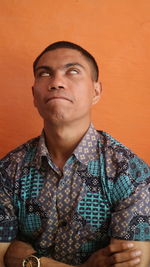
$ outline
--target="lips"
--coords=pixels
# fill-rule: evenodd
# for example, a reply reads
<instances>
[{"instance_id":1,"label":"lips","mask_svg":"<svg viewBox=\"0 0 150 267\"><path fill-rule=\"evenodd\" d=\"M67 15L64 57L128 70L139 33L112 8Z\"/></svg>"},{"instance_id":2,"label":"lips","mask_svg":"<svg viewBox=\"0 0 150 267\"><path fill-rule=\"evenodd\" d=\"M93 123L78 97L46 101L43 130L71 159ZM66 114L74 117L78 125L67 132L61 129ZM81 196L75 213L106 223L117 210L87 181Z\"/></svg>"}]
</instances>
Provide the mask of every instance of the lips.
<instances>
[{"instance_id":1,"label":"lips","mask_svg":"<svg viewBox=\"0 0 150 267\"><path fill-rule=\"evenodd\" d=\"M58 99L62 100L66 100L71 102L73 101L69 98L65 96L52 96L46 99L46 103L48 103L48 102L56 99L57 101L57 99L60 100Z\"/></svg>"}]
</instances>

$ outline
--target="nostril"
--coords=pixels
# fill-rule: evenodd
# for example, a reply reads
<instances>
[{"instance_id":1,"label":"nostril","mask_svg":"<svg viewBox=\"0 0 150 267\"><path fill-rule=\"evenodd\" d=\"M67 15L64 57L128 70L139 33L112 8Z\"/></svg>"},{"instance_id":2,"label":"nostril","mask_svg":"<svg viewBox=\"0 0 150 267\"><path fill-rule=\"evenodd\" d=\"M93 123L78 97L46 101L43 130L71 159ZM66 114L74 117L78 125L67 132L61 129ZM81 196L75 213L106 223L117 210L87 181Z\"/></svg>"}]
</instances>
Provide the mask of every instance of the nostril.
<instances>
[{"instance_id":1,"label":"nostril","mask_svg":"<svg viewBox=\"0 0 150 267\"><path fill-rule=\"evenodd\" d=\"M48 91L53 90L64 89L64 86L49 86L48 89Z\"/></svg>"}]
</instances>

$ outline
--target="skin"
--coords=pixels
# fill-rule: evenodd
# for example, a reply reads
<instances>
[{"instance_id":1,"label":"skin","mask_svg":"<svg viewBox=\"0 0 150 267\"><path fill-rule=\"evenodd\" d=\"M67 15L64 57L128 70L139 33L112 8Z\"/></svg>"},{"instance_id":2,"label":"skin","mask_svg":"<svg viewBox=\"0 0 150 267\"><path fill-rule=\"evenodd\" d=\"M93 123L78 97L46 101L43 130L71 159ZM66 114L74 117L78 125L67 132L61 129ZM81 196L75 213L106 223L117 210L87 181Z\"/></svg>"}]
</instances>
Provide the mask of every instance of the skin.
<instances>
[{"instance_id":1,"label":"skin","mask_svg":"<svg viewBox=\"0 0 150 267\"><path fill-rule=\"evenodd\" d=\"M83 136L87 131L91 121L91 107L99 101L101 93L101 88L100 83L93 80L92 68L88 60L78 51L71 49L62 48L51 51L45 53L39 60L35 74L35 81L32 88L34 101L35 106L38 110L43 119L47 147L54 163L63 171L64 164L80 141ZM99 267L112 266L121 267L136 266L147 267L149 260L149 242L129 242L112 239L109 246L94 253L87 262L81 265L80 267ZM4 252L7 250L5 257L6 266L11 267L20 267L23 258L33 253L34 251L30 245L19 241L15 241L9 246L2 243L0 245L0 258L2 263ZM45 257L41 257L41 267L67 267L68 265L61 263ZM1 264L0 267L5 266Z\"/></svg>"},{"instance_id":2,"label":"skin","mask_svg":"<svg viewBox=\"0 0 150 267\"><path fill-rule=\"evenodd\" d=\"M134 249L134 247L131 242L121 242L121 244L111 244L107 247L96 252L91 256L87 262L77 267L99 267L118 266L116 267L139 266L136 261L141 260L136 256L137 250ZM23 259L24 258L29 255L30 255L35 252L31 245L20 241L14 241L9 248L5 256L5 260L6 266L11 267L20 267ZM45 257L41 257L41 266L44 267L68 267L71 265L64 264ZM145 265L140 265L143 266Z\"/></svg>"},{"instance_id":3,"label":"skin","mask_svg":"<svg viewBox=\"0 0 150 267\"><path fill-rule=\"evenodd\" d=\"M87 130L91 120L91 107L99 101L101 91L100 84L101 83L93 81L90 64L81 53L75 50L63 48L65 49L59 49L45 53L40 59L37 66L37 70L35 73L35 81L33 87L34 105L38 110L44 121L44 130L46 135L47 145L54 162L62 169L64 164ZM57 139L57 144L53 141ZM48 88L52 88L49 91Z\"/></svg>"}]
</instances>

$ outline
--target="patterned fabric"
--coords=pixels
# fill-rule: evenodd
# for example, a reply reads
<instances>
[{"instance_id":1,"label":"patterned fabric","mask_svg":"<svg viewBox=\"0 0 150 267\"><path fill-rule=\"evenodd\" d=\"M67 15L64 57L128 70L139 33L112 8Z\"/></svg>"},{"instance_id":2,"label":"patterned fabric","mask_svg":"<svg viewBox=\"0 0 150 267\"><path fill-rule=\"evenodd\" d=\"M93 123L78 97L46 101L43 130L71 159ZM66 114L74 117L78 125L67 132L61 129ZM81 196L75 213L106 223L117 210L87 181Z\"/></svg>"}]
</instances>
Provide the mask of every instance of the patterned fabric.
<instances>
[{"instance_id":1,"label":"patterned fabric","mask_svg":"<svg viewBox=\"0 0 150 267\"><path fill-rule=\"evenodd\" d=\"M41 136L31 140L13 151L0 161L0 242L9 242L16 238L31 243L40 255L44 255L65 263L72 265L78 265L82 263L95 251L108 245L111 237L127 240L139 240L146 241L150 240L150 171L147 165L128 149L103 131L96 131L92 125L91 125L82 140L66 163L62 171L53 163L45 144L44 132Z\"/></svg>"}]
</instances>

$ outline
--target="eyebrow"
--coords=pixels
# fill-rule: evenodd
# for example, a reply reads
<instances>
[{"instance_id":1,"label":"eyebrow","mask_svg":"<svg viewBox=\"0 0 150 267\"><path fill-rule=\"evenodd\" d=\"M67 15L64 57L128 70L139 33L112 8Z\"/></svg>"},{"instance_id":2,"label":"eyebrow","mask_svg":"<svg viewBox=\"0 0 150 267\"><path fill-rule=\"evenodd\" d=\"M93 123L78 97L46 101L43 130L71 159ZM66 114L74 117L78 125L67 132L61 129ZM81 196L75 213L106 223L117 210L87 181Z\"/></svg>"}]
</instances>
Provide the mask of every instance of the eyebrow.
<instances>
[{"instance_id":1,"label":"eyebrow","mask_svg":"<svg viewBox=\"0 0 150 267\"><path fill-rule=\"evenodd\" d=\"M53 69L48 66L44 65L41 66L37 67L36 67L34 71L35 74L38 70L43 69L48 70L49 71Z\"/></svg>"},{"instance_id":2,"label":"eyebrow","mask_svg":"<svg viewBox=\"0 0 150 267\"><path fill-rule=\"evenodd\" d=\"M63 66L63 68L68 68L74 66L78 66L82 68L83 69L85 69L85 67L81 64L77 62L71 62L73 63L68 63ZM34 74L35 73L39 70L42 69L44 69L48 71L52 71L53 70L52 67L46 65L42 65L40 66L35 68Z\"/></svg>"},{"instance_id":3,"label":"eyebrow","mask_svg":"<svg viewBox=\"0 0 150 267\"><path fill-rule=\"evenodd\" d=\"M66 68L74 66L78 66L84 69L86 68L81 64L77 62L71 62L73 63L69 63L64 66Z\"/></svg>"}]
</instances>

